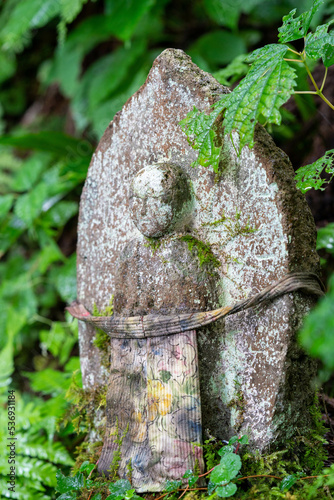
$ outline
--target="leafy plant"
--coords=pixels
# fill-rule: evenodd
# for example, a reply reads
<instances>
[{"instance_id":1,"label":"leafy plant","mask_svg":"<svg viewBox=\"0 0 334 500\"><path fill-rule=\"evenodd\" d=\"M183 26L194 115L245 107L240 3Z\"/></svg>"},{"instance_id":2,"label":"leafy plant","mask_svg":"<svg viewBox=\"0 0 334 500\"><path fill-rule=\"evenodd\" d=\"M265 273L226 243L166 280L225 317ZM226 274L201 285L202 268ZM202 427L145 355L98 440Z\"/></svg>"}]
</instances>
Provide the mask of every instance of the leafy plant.
<instances>
[{"instance_id":1,"label":"leafy plant","mask_svg":"<svg viewBox=\"0 0 334 500\"><path fill-rule=\"evenodd\" d=\"M217 174L223 145L218 143L217 130L220 126L217 119L223 112L223 125L225 135L230 135L233 143L237 140L232 134L233 130L238 132L238 152L246 145L253 147L255 126L259 122L279 125L281 121L280 107L294 94L303 93L319 95L333 110L334 107L323 94L327 73L327 68L334 63L334 39L332 34L327 32L331 25L332 21L318 27L314 33L308 32L313 17L323 1L315 0L311 9L294 19L296 8L283 18L283 24L279 31L279 44L270 44L256 50L244 59L245 62L252 63L246 76L232 92L224 94L212 107L210 114L200 112L195 108L180 124L187 136L189 142L194 148L199 150L198 158L193 165L211 166ZM301 64L310 78L315 90L301 91L295 91L297 73L294 64ZM321 58L326 69L322 85L318 87L309 68L308 59L317 60ZM304 38L304 49L299 52L292 48L288 43ZM326 165L329 169L329 151L317 168L315 167L317 175ZM307 174L304 169L301 179Z\"/></svg>"}]
</instances>

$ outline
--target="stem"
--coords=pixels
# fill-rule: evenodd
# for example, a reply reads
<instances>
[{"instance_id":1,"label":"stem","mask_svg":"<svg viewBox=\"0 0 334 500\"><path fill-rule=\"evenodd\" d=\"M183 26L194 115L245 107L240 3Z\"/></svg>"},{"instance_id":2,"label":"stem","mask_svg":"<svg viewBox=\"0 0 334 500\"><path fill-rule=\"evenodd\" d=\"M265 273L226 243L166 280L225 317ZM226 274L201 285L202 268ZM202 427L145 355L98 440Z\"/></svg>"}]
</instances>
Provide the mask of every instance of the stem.
<instances>
[{"instance_id":1,"label":"stem","mask_svg":"<svg viewBox=\"0 0 334 500\"><path fill-rule=\"evenodd\" d=\"M324 100L329 107L334 110L334 105L322 94L323 93L319 91L319 93L318 94L321 99Z\"/></svg>"},{"instance_id":2,"label":"stem","mask_svg":"<svg viewBox=\"0 0 334 500\"><path fill-rule=\"evenodd\" d=\"M318 92L314 91L294 91L293 94L309 94L318 95Z\"/></svg>"},{"instance_id":3,"label":"stem","mask_svg":"<svg viewBox=\"0 0 334 500\"><path fill-rule=\"evenodd\" d=\"M320 91L316 83L310 70L307 65L305 59L304 62L303 60L304 64L304 65L309 76L318 94L319 91L320 93Z\"/></svg>"},{"instance_id":4,"label":"stem","mask_svg":"<svg viewBox=\"0 0 334 500\"><path fill-rule=\"evenodd\" d=\"M288 46L288 50L293 53L301 57L302 55L302 54L294 50L289 47Z\"/></svg>"},{"instance_id":5,"label":"stem","mask_svg":"<svg viewBox=\"0 0 334 500\"><path fill-rule=\"evenodd\" d=\"M212 472L215 467L212 468L212 469L207 472L203 474L198 476L200 479L200 477L204 477L205 476L211 472Z\"/></svg>"},{"instance_id":6,"label":"stem","mask_svg":"<svg viewBox=\"0 0 334 500\"><path fill-rule=\"evenodd\" d=\"M179 500L185 495L188 490L189 492L189 484L187 487L183 492L179 498Z\"/></svg>"},{"instance_id":7,"label":"stem","mask_svg":"<svg viewBox=\"0 0 334 500\"><path fill-rule=\"evenodd\" d=\"M325 72L322 84L320 90L320 92L322 92L324 87L327 76L328 70L327 66L325 69Z\"/></svg>"},{"instance_id":8,"label":"stem","mask_svg":"<svg viewBox=\"0 0 334 500\"><path fill-rule=\"evenodd\" d=\"M300 480L311 479L321 477L328 477L332 475L328 474L326 475L320 475L308 476L301 478L300 479Z\"/></svg>"},{"instance_id":9,"label":"stem","mask_svg":"<svg viewBox=\"0 0 334 500\"><path fill-rule=\"evenodd\" d=\"M271 475L254 475L250 476L247 476L234 479L237 481L252 478L262 477L273 478L280 480L282 480L282 478L277 476Z\"/></svg>"},{"instance_id":10,"label":"stem","mask_svg":"<svg viewBox=\"0 0 334 500\"><path fill-rule=\"evenodd\" d=\"M284 58L284 61L295 62L299 63L303 63L303 61L298 59L292 59Z\"/></svg>"}]
</instances>

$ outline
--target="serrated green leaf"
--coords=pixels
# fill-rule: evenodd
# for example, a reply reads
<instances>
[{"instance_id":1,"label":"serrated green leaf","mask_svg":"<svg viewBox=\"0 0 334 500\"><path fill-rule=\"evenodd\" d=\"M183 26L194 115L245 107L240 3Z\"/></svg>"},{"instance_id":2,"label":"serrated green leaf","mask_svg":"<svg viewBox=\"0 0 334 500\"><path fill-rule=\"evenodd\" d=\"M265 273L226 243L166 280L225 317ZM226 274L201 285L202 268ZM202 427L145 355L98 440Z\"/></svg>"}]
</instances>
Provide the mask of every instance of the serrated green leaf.
<instances>
[{"instance_id":1,"label":"serrated green leaf","mask_svg":"<svg viewBox=\"0 0 334 500\"><path fill-rule=\"evenodd\" d=\"M334 64L334 36L333 32L328 33L328 28L333 24L334 20L333 20L325 24L317 27L315 33L309 33L306 38L305 43L305 52L308 57L315 60L322 58L325 67L328 67Z\"/></svg>"},{"instance_id":2,"label":"serrated green leaf","mask_svg":"<svg viewBox=\"0 0 334 500\"><path fill-rule=\"evenodd\" d=\"M215 172L218 172L220 155L222 146L216 146L216 135L213 129L216 119L225 107L225 99L228 95L224 95L221 100L212 107L209 115L203 112L200 112L195 106L192 112L187 114L187 117L180 122L180 126L187 136L188 142L194 149L198 149L199 151L197 160L191 165L194 167L200 165L206 167L211 166Z\"/></svg>"},{"instance_id":3,"label":"serrated green leaf","mask_svg":"<svg viewBox=\"0 0 334 500\"><path fill-rule=\"evenodd\" d=\"M220 485L223 483L227 483L235 477L238 473L241 467L241 460L239 456L234 453L228 453L223 456L219 465L214 468L210 475L210 481L215 484Z\"/></svg>"},{"instance_id":4,"label":"serrated green leaf","mask_svg":"<svg viewBox=\"0 0 334 500\"><path fill-rule=\"evenodd\" d=\"M313 163L299 168L296 172L295 179L297 183L296 186L305 194L309 189L322 190L326 189L322 185L327 184L334 178L334 149L327 151L324 156L320 158ZM330 177L325 179L320 176L324 170Z\"/></svg>"},{"instance_id":5,"label":"serrated green leaf","mask_svg":"<svg viewBox=\"0 0 334 500\"><path fill-rule=\"evenodd\" d=\"M284 477L283 480L281 482L279 487L282 492L288 491L297 481L298 477L294 474Z\"/></svg>"},{"instance_id":6,"label":"serrated green leaf","mask_svg":"<svg viewBox=\"0 0 334 500\"><path fill-rule=\"evenodd\" d=\"M66 23L71 23L76 17L82 9L84 3L85 3L89 0L60 0L60 13L63 19Z\"/></svg>"},{"instance_id":7,"label":"serrated green leaf","mask_svg":"<svg viewBox=\"0 0 334 500\"><path fill-rule=\"evenodd\" d=\"M223 125L226 133L231 134L232 130L237 130L240 136L239 151L247 144L252 147L254 143L254 130L257 122L262 116L266 122L279 125L281 121L281 116L279 109L289 98L293 92L293 88L296 84L296 71L283 59L288 48L277 44L272 44L256 50L245 60L254 62L247 75L233 91L232 93L224 97L226 108Z\"/></svg>"},{"instance_id":8,"label":"serrated green leaf","mask_svg":"<svg viewBox=\"0 0 334 500\"><path fill-rule=\"evenodd\" d=\"M75 344L77 340L76 335L71 332L68 327L64 327L62 323L58 322L53 322L52 326L50 330L45 330L41 331L40 335L40 339L42 343L43 347L50 351L53 356L58 357L61 365L64 365L68 359L72 349Z\"/></svg>"},{"instance_id":9,"label":"serrated green leaf","mask_svg":"<svg viewBox=\"0 0 334 500\"><path fill-rule=\"evenodd\" d=\"M230 86L238 80L239 80L246 75L249 69L249 65L245 63L246 56L245 54L241 54L234 59L230 64L224 68L212 74L222 85Z\"/></svg>"},{"instance_id":10,"label":"serrated green leaf","mask_svg":"<svg viewBox=\"0 0 334 500\"><path fill-rule=\"evenodd\" d=\"M323 2L323 0L314 0L313 5L310 9L302 14L296 18L294 18L297 9L293 9L289 14L283 17L283 25L278 29L279 33L278 37L280 43L285 43L293 41L305 37L307 33L311 23L313 17L319 7Z\"/></svg>"},{"instance_id":11,"label":"serrated green leaf","mask_svg":"<svg viewBox=\"0 0 334 500\"><path fill-rule=\"evenodd\" d=\"M318 229L317 236L317 247L316 245L317 250L325 249L329 254L330 252L333 256L334 254L334 223L330 223L325 226L325 227Z\"/></svg>"},{"instance_id":12,"label":"serrated green leaf","mask_svg":"<svg viewBox=\"0 0 334 500\"><path fill-rule=\"evenodd\" d=\"M216 492L219 497L224 498L230 497L234 495L237 490L237 486L233 483L228 483L228 484L221 486L217 487Z\"/></svg>"},{"instance_id":13,"label":"serrated green leaf","mask_svg":"<svg viewBox=\"0 0 334 500\"><path fill-rule=\"evenodd\" d=\"M60 493L66 493L70 491L76 491L84 487L84 477L82 473L78 472L75 476L71 477L71 476L68 477L64 476L60 470L58 470L56 474L57 484L56 490Z\"/></svg>"}]
</instances>

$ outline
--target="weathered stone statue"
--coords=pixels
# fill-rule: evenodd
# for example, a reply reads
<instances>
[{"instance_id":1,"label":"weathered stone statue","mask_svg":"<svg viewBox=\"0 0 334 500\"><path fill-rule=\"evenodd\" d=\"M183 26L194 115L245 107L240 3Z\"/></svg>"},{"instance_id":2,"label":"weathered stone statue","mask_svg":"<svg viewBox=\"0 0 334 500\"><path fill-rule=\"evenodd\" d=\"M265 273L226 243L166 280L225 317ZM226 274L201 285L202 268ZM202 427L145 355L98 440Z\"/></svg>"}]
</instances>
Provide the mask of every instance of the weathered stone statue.
<instances>
[{"instance_id":1,"label":"weathered stone statue","mask_svg":"<svg viewBox=\"0 0 334 500\"><path fill-rule=\"evenodd\" d=\"M116 448L115 431L117 424L121 433L127 430L121 449L120 475L125 477L127 465L131 459L133 485L139 491L159 491L168 479L180 479L187 468L203 469L202 434L209 433L219 439L226 439L235 434L248 434L252 448L262 452L274 443L279 444L310 425L309 407L314 400L310 382L316 366L296 344L296 332L314 299L303 292L291 292L297 288L310 289L307 285L288 288L256 307L232 309L234 305L256 295L291 272L301 272L301 281L317 269L318 259L315 249L315 229L311 214L302 195L296 190L291 165L285 154L276 147L264 129L258 127L254 151L244 148L239 159L226 137L219 179L211 169L190 167L196 157L178 123L195 107L205 111L225 90L213 77L197 68L182 51L169 49L163 52L156 60L146 82L115 117L102 138L90 166L80 205L78 252L78 300L82 305L70 309L80 320L80 352L84 386L90 388L107 384L107 429L98 469L107 473ZM102 368L99 350L92 343L95 333L94 323L111 334L111 366L109 374ZM89 313L95 304L102 311L108 304L114 295L114 317L92 319Z\"/></svg>"}]
</instances>

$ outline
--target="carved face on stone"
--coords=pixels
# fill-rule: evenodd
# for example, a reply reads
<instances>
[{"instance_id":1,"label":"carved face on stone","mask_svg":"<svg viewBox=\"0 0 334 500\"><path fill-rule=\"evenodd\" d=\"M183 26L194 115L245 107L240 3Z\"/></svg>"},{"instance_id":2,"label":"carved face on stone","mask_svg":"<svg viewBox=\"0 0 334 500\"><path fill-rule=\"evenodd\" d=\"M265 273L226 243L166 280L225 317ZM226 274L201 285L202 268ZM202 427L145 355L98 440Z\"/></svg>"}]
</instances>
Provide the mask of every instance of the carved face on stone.
<instances>
[{"instance_id":1,"label":"carved face on stone","mask_svg":"<svg viewBox=\"0 0 334 500\"><path fill-rule=\"evenodd\" d=\"M130 203L130 213L135 225L144 236L154 238L158 238L179 228L184 224L190 209L191 201L189 182L181 168L176 165L168 163L157 163L148 166L140 170L135 176L131 184Z\"/></svg>"}]
</instances>

